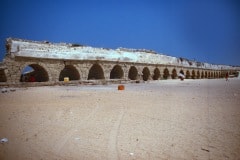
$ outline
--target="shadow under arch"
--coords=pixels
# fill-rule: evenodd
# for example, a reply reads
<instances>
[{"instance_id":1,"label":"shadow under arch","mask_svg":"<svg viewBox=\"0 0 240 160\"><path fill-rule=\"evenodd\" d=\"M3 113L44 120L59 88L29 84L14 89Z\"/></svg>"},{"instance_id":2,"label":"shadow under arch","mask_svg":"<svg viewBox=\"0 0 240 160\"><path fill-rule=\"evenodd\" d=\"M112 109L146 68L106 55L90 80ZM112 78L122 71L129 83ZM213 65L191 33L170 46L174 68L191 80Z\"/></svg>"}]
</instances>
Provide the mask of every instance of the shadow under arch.
<instances>
[{"instance_id":1,"label":"shadow under arch","mask_svg":"<svg viewBox=\"0 0 240 160\"><path fill-rule=\"evenodd\" d=\"M150 75L150 71L149 71L148 67L144 67L142 73L143 75L142 76L144 81L147 81L148 80Z\"/></svg>"},{"instance_id":2,"label":"shadow under arch","mask_svg":"<svg viewBox=\"0 0 240 160\"><path fill-rule=\"evenodd\" d=\"M211 71L210 78L214 78L214 73L212 72Z\"/></svg>"},{"instance_id":3,"label":"shadow under arch","mask_svg":"<svg viewBox=\"0 0 240 160\"><path fill-rule=\"evenodd\" d=\"M189 79L190 77L190 73L188 69L186 72L186 79Z\"/></svg>"},{"instance_id":4,"label":"shadow under arch","mask_svg":"<svg viewBox=\"0 0 240 160\"><path fill-rule=\"evenodd\" d=\"M158 80L160 77L160 70L157 68L155 68L154 71L153 80Z\"/></svg>"},{"instance_id":5,"label":"shadow under arch","mask_svg":"<svg viewBox=\"0 0 240 160\"><path fill-rule=\"evenodd\" d=\"M110 79L122 79L124 77L124 73L122 67L118 65L115 65L111 71L110 74Z\"/></svg>"},{"instance_id":6,"label":"shadow under arch","mask_svg":"<svg viewBox=\"0 0 240 160\"><path fill-rule=\"evenodd\" d=\"M20 82L45 82L49 81L49 77L47 72L43 67L38 64L31 64L25 67L24 68L21 73Z\"/></svg>"},{"instance_id":7,"label":"shadow under arch","mask_svg":"<svg viewBox=\"0 0 240 160\"><path fill-rule=\"evenodd\" d=\"M172 70L172 79L176 79L177 77L177 72L175 68Z\"/></svg>"},{"instance_id":8,"label":"shadow under arch","mask_svg":"<svg viewBox=\"0 0 240 160\"><path fill-rule=\"evenodd\" d=\"M211 78L211 74L212 73L208 72L208 78Z\"/></svg>"},{"instance_id":9,"label":"shadow under arch","mask_svg":"<svg viewBox=\"0 0 240 160\"><path fill-rule=\"evenodd\" d=\"M131 66L128 73L128 78L131 80L137 80L138 76L138 71L136 67L135 66Z\"/></svg>"},{"instance_id":10,"label":"shadow under arch","mask_svg":"<svg viewBox=\"0 0 240 160\"><path fill-rule=\"evenodd\" d=\"M197 77L196 75L197 79L198 79L202 78L201 77L199 69L197 72Z\"/></svg>"},{"instance_id":11,"label":"shadow under arch","mask_svg":"<svg viewBox=\"0 0 240 160\"><path fill-rule=\"evenodd\" d=\"M5 74L4 70L0 70L0 82L7 82L6 74Z\"/></svg>"},{"instance_id":12,"label":"shadow under arch","mask_svg":"<svg viewBox=\"0 0 240 160\"><path fill-rule=\"evenodd\" d=\"M66 65L63 70L61 70L59 77L59 81L63 81L64 79L64 77L68 77L70 81L73 80L78 80L80 79L80 75L77 69L72 65Z\"/></svg>"},{"instance_id":13,"label":"shadow under arch","mask_svg":"<svg viewBox=\"0 0 240 160\"><path fill-rule=\"evenodd\" d=\"M202 71L201 73L201 77L203 80L204 76L204 71Z\"/></svg>"},{"instance_id":14,"label":"shadow under arch","mask_svg":"<svg viewBox=\"0 0 240 160\"><path fill-rule=\"evenodd\" d=\"M193 79L197 78L195 76L195 70L192 70L192 79Z\"/></svg>"},{"instance_id":15,"label":"shadow under arch","mask_svg":"<svg viewBox=\"0 0 240 160\"><path fill-rule=\"evenodd\" d=\"M166 67L163 72L163 79L168 79L169 75L169 71Z\"/></svg>"},{"instance_id":16,"label":"shadow under arch","mask_svg":"<svg viewBox=\"0 0 240 160\"><path fill-rule=\"evenodd\" d=\"M208 73L209 72L205 71L205 78L208 78Z\"/></svg>"},{"instance_id":17,"label":"shadow under arch","mask_svg":"<svg viewBox=\"0 0 240 160\"><path fill-rule=\"evenodd\" d=\"M106 79L104 77L104 73L102 67L98 64L93 64L89 71L88 78L88 80L93 80L102 79Z\"/></svg>"}]
</instances>

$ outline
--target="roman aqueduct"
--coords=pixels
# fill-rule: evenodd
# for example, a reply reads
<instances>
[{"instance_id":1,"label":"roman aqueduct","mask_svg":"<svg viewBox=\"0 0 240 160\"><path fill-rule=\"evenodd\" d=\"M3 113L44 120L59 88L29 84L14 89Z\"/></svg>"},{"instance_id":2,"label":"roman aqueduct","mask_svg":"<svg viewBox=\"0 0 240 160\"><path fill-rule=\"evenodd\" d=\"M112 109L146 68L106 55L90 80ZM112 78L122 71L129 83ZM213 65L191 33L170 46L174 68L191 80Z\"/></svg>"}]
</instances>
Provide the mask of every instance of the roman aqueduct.
<instances>
[{"instance_id":1,"label":"roman aqueduct","mask_svg":"<svg viewBox=\"0 0 240 160\"><path fill-rule=\"evenodd\" d=\"M46 41L40 42L18 39L8 38L6 42L6 54L4 60L0 64L0 85L21 85L27 84L42 85L48 85L63 84L64 77L68 77L71 83L112 83L133 82L137 82L153 80L172 79L178 79L178 73L183 73L187 79L198 79L223 78L225 74L234 75L240 70L240 67L236 67L223 65L216 65L187 60L183 58L179 58L158 54L153 51L120 48L115 50L103 48L95 48L76 44L56 43L50 43ZM34 83L29 83L29 76L34 76ZM28 68L32 68L34 70L28 70Z\"/></svg>"}]
</instances>

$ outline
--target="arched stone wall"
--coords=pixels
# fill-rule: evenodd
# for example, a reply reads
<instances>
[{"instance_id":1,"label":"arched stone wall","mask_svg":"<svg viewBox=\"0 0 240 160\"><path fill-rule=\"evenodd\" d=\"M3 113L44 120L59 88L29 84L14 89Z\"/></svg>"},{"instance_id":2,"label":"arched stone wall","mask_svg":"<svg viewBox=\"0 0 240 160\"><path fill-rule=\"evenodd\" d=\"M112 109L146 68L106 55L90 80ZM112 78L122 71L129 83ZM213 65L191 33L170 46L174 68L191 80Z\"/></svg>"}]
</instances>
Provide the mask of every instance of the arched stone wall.
<instances>
[{"instance_id":1,"label":"arched stone wall","mask_svg":"<svg viewBox=\"0 0 240 160\"><path fill-rule=\"evenodd\" d=\"M174 67L172 70L172 74L171 75L172 79L177 79L177 71Z\"/></svg>"},{"instance_id":2,"label":"arched stone wall","mask_svg":"<svg viewBox=\"0 0 240 160\"><path fill-rule=\"evenodd\" d=\"M161 78L161 74L159 68L156 67L153 72L153 80L159 80Z\"/></svg>"},{"instance_id":3,"label":"arched stone wall","mask_svg":"<svg viewBox=\"0 0 240 160\"><path fill-rule=\"evenodd\" d=\"M4 70L0 70L0 82L7 82L7 78Z\"/></svg>"},{"instance_id":4,"label":"arched stone wall","mask_svg":"<svg viewBox=\"0 0 240 160\"><path fill-rule=\"evenodd\" d=\"M186 79L190 79L191 77L190 71L188 70L186 70Z\"/></svg>"},{"instance_id":5,"label":"arched stone wall","mask_svg":"<svg viewBox=\"0 0 240 160\"><path fill-rule=\"evenodd\" d=\"M195 79L196 77L196 75L195 70L192 70L192 74L191 75L192 79Z\"/></svg>"},{"instance_id":6,"label":"arched stone wall","mask_svg":"<svg viewBox=\"0 0 240 160\"><path fill-rule=\"evenodd\" d=\"M148 67L144 67L142 71L142 77L144 81L145 81L149 80L150 74L150 69L149 71Z\"/></svg>"},{"instance_id":7,"label":"arched stone wall","mask_svg":"<svg viewBox=\"0 0 240 160\"><path fill-rule=\"evenodd\" d=\"M68 77L70 81L75 80L80 80L80 75L77 69L72 65L66 65L61 71L59 77L59 81L64 81L64 77Z\"/></svg>"},{"instance_id":8,"label":"arched stone wall","mask_svg":"<svg viewBox=\"0 0 240 160\"><path fill-rule=\"evenodd\" d=\"M209 70L208 73L208 78L211 78L211 74Z\"/></svg>"},{"instance_id":9,"label":"arched stone wall","mask_svg":"<svg viewBox=\"0 0 240 160\"><path fill-rule=\"evenodd\" d=\"M132 66L129 68L128 77L130 80L137 80L138 78L138 71L136 67L134 66Z\"/></svg>"},{"instance_id":10,"label":"arched stone wall","mask_svg":"<svg viewBox=\"0 0 240 160\"><path fill-rule=\"evenodd\" d=\"M124 73L122 67L119 65L115 65L112 69L110 73L110 79L123 79L124 77Z\"/></svg>"},{"instance_id":11,"label":"arched stone wall","mask_svg":"<svg viewBox=\"0 0 240 160\"><path fill-rule=\"evenodd\" d=\"M202 69L201 74L201 79L204 79L205 75L204 77L204 71Z\"/></svg>"},{"instance_id":12,"label":"arched stone wall","mask_svg":"<svg viewBox=\"0 0 240 160\"><path fill-rule=\"evenodd\" d=\"M214 78L214 73L212 72L210 72L210 78Z\"/></svg>"},{"instance_id":13,"label":"arched stone wall","mask_svg":"<svg viewBox=\"0 0 240 160\"><path fill-rule=\"evenodd\" d=\"M201 78L200 71L198 69L197 72L196 78L199 79Z\"/></svg>"},{"instance_id":14,"label":"arched stone wall","mask_svg":"<svg viewBox=\"0 0 240 160\"><path fill-rule=\"evenodd\" d=\"M166 68L168 67L164 68L163 73L163 79L169 79L170 77L170 73L168 68Z\"/></svg>"},{"instance_id":15,"label":"arched stone wall","mask_svg":"<svg viewBox=\"0 0 240 160\"><path fill-rule=\"evenodd\" d=\"M92 65L89 71L88 76L88 80L96 80L105 79L104 75L104 71L101 65L97 63L96 63Z\"/></svg>"},{"instance_id":16,"label":"arched stone wall","mask_svg":"<svg viewBox=\"0 0 240 160\"><path fill-rule=\"evenodd\" d=\"M208 78L208 73L209 72L205 71L204 76L204 78Z\"/></svg>"},{"instance_id":17,"label":"arched stone wall","mask_svg":"<svg viewBox=\"0 0 240 160\"><path fill-rule=\"evenodd\" d=\"M49 77L47 72L45 68L38 64L34 63L32 64L28 64L30 65L25 66L23 70L27 67L31 67L33 70L26 73L22 73L21 71L21 76L19 77L19 81L22 82L45 82L49 81Z\"/></svg>"},{"instance_id":18,"label":"arched stone wall","mask_svg":"<svg viewBox=\"0 0 240 160\"><path fill-rule=\"evenodd\" d=\"M13 60L9 63L11 67L8 67L4 70L2 69L0 73L2 80L1 82L17 82L21 83L20 80L22 70L27 66L33 66L34 70L40 71L41 77L49 77L42 80L40 77L36 77L37 81L42 82L46 84L51 82L53 84L57 82L62 81L64 76L70 77L70 80L80 81L95 80L105 80L105 81L113 79L120 80L142 80L146 81L148 80L171 79L169 78L176 79L178 74L182 70L184 74L187 79L198 78L219 78L225 76L226 70L223 71L206 69L201 69L186 67L182 67L167 65L161 65L143 64L133 63L115 62L93 61L72 61L54 60L40 59L42 60L34 59L28 59L20 58L13 61ZM64 73L60 73L65 69L69 70ZM41 67L45 72L41 71ZM7 69L11 68L11 70Z\"/></svg>"},{"instance_id":19,"label":"arched stone wall","mask_svg":"<svg viewBox=\"0 0 240 160\"><path fill-rule=\"evenodd\" d=\"M145 50L123 49L120 48L116 50L100 48L95 48L87 46L78 47L72 44L60 44L40 42L10 38L7 41L7 46L6 55L3 62L0 63L0 80L1 84L5 83L11 85L26 83L20 81L21 73L25 66L32 66L36 71L27 74L34 75L37 80L43 82L40 84L62 84L58 80L62 81L64 76L68 76L70 79L75 81L70 83L78 82L82 83L96 82L87 80L99 80L98 82L103 82L107 81L111 82L127 80L134 80L138 81L143 80L173 79L177 79L177 75L182 69L182 71L187 79L212 78L219 78L224 77L227 72L233 77L240 68L240 67L236 67L223 65L217 65L206 63L198 63L195 61L180 59L171 56L159 55L150 51Z\"/></svg>"}]
</instances>

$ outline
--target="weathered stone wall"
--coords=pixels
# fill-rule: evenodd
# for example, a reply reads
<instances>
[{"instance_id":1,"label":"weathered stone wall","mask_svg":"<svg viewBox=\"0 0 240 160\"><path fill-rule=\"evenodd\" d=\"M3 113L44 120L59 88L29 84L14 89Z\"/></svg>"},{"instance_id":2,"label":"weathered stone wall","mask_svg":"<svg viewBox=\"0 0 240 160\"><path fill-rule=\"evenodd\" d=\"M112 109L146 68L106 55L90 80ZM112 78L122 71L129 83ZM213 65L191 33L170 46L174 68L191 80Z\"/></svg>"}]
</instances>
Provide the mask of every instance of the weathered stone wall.
<instances>
[{"instance_id":1,"label":"weathered stone wall","mask_svg":"<svg viewBox=\"0 0 240 160\"><path fill-rule=\"evenodd\" d=\"M6 47L7 49L7 53L4 60L0 65L0 84L17 85L22 85L26 83L25 80L30 78L30 76L34 76L37 85L48 85L59 84L63 81L64 77L69 77L71 82L80 83L99 82L105 82L123 81L127 82L132 81L142 81L168 79L176 79L181 71L188 78L196 79L209 78L222 78L226 73L233 74L240 69L239 67L226 66L222 65L214 65L206 63L202 63L180 58L173 57L157 54L152 51L125 49L119 49L115 50L73 45L71 44L53 44L46 42L35 42L16 39L8 39ZM29 66L35 70L30 73L23 74L23 71L26 66Z\"/></svg>"}]
</instances>

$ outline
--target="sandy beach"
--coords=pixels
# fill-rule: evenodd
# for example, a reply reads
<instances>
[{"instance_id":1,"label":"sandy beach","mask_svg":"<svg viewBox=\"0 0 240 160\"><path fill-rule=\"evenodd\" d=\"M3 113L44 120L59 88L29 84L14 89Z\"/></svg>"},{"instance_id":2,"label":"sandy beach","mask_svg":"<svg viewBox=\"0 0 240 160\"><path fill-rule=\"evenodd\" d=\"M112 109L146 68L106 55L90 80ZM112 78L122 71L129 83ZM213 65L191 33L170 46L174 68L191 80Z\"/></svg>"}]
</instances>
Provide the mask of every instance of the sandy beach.
<instances>
[{"instance_id":1,"label":"sandy beach","mask_svg":"<svg viewBox=\"0 0 240 160\"><path fill-rule=\"evenodd\" d=\"M192 159L201 160L240 160L240 79L231 79L228 82L223 79L204 79L202 80L165 80L135 84L125 84L125 90L117 91L118 84L107 85L71 86L52 86L21 88L17 88L0 94L0 138L7 138L9 142L4 142L0 144L0 160L46 160L50 159L65 160L98 160L148 160L152 159L169 160L188 160Z\"/></svg>"}]
</instances>

